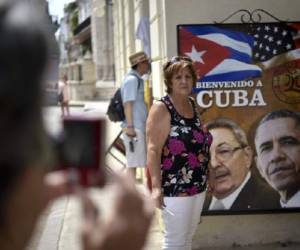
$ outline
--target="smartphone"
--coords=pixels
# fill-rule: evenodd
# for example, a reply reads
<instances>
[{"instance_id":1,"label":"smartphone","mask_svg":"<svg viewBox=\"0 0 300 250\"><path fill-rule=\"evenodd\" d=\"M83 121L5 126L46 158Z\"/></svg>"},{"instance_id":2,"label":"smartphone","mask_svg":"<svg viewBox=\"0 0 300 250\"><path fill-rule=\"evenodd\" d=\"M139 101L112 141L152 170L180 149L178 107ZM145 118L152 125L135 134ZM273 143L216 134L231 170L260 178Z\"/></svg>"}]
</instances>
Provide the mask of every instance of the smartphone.
<instances>
[{"instance_id":1,"label":"smartphone","mask_svg":"<svg viewBox=\"0 0 300 250\"><path fill-rule=\"evenodd\" d=\"M105 183L105 172L103 168L105 140L105 131L106 123L104 118L96 117L83 117L69 116L64 118L63 123L63 131L60 137L59 149L58 152L59 157L58 168L67 171L72 182L77 183L84 187L95 186L103 186Z\"/></svg>"},{"instance_id":2,"label":"smartphone","mask_svg":"<svg viewBox=\"0 0 300 250\"><path fill-rule=\"evenodd\" d=\"M134 143L132 139L129 141L130 151L133 152L134 152Z\"/></svg>"}]
</instances>

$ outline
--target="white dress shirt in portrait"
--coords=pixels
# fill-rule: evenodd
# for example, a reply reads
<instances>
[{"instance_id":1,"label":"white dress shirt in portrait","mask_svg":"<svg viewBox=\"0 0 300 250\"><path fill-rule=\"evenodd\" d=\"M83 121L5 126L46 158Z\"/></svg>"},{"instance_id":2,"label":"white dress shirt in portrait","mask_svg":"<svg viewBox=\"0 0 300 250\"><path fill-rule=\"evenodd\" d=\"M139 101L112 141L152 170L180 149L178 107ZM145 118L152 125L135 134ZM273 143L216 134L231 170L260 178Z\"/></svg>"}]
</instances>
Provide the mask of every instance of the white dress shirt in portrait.
<instances>
[{"instance_id":1,"label":"white dress shirt in portrait","mask_svg":"<svg viewBox=\"0 0 300 250\"><path fill-rule=\"evenodd\" d=\"M228 196L223 199L221 199L219 200L214 197L212 199L211 203L209 207L209 210L219 210L221 209L216 209L221 206L217 206L217 208L216 207L215 202L219 203L220 200L223 205L223 210L227 210L231 208L232 205L236 199L243 188L246 184L250 178L251 176L251 172L249 171L246 176L246 177L239 187L232 193Z\"/></svg>"},{"instance_id":2,"label":"white dress shirt in portrait","mask_svg":"<svg viewBox=\"0 0 300 250\"><path fill-rule=\"evenodd\" d=\"M287 208L300 207L300 191L298 191L295 195L290 198L286 203L284 203L280 200L281 207L283 208Z\"/></svg>"}]
</instances>

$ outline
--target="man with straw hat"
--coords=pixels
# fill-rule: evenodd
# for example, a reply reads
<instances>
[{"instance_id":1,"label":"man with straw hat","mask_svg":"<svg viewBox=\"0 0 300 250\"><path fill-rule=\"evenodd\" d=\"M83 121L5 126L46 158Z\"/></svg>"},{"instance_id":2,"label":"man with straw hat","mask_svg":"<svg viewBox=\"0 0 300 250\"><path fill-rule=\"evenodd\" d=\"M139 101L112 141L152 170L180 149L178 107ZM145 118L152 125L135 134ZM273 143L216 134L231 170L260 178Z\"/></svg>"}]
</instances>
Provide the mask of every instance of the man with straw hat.
<instances>
[{"instance_id":1,"label":"man with straw hat","mask_svg":"<svg viewBox=\"0 0 300 250\"><path fill-rule=\"evenodd\" d=\"M122 127L124 132L124 142L126 154L128 172L134 179L136 175L136 168L139 167L144 168L146 165L146 151L145 130L145 126L148 112L147 111L147 107L144 98L144 81L142 78L143 75L148 73L150 69L150 61L145 52L141 51L128 56L129 58L131 69L124 79L121 86L121 92L125 115L125 119L122 123Z\"/></svg>"}]
</instances>

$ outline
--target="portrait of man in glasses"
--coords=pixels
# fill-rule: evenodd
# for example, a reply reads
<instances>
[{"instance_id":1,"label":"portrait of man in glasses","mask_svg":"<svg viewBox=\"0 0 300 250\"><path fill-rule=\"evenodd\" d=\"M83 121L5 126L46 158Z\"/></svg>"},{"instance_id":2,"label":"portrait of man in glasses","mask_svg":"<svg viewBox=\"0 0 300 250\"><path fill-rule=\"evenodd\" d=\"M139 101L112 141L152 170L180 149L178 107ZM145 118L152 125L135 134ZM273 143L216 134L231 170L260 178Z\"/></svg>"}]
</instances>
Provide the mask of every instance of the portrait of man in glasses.
<instances>
[{"instance_id":1,"label":"portrait of man in glasses","mask_svg":"<svg viewBox=\"0 0 300 250\"><path fill-rule=\"evenodd\" d=\"M291 208L300 207L300 113L286 109L282 109L278 110L275 110L265 115L258 124L255 135L255 144L257 155L257 167L262 176L270 185L270 186L280 194L280 203L282 208Z\"/></svg>"},{"instance_id":2,"label":"portrait of man in glasses","mask_svg":"<svg viewBox=\"0 0 300 250\"><path fill-rule=\"evenodd\" d=\"M206 198L204 210L221 210L242 211L251 209L256 210L262 209L265 210L279 208L278 195L260 177L252 171L253 159L253 150L249 145L245 131L240 126L230 119L224 118L219 118L208 123L207 127L213 137L213 142L210 149L210 153L211 159L209 169L209 187L210 191Z\"/></svg>"}]
</instances>

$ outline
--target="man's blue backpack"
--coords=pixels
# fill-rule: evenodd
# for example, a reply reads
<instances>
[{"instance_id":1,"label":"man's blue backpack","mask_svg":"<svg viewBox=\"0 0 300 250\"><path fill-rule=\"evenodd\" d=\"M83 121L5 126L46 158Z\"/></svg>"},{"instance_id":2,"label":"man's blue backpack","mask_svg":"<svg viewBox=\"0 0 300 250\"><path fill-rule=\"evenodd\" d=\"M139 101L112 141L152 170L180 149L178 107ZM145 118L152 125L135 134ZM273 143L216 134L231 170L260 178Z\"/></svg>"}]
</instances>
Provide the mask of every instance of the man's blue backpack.
<instances>
[{"instance_id":1,"label":"man's blue backpack","mask_svg":"<svg viewBox=\"0 0 300 250\"><path fill-rule=\"evenodd\" d=\"M124 121L125 119L125 114L122 99L121 92L121 88L118 88L114 95L110 100L106 114L107 114L110 121L115 122ZM140 86L140 81L138 77L136 75L132 74L129 75L134 75L138 80L138 90Z\"/></svg>"}]
</instances>

